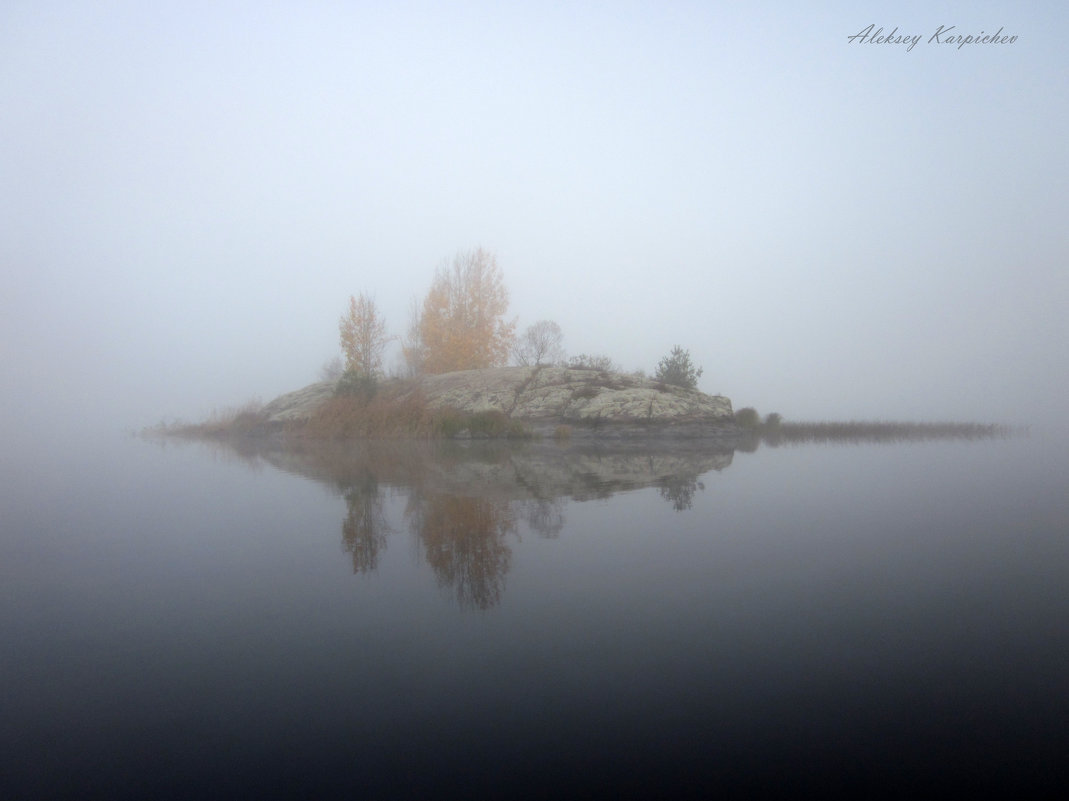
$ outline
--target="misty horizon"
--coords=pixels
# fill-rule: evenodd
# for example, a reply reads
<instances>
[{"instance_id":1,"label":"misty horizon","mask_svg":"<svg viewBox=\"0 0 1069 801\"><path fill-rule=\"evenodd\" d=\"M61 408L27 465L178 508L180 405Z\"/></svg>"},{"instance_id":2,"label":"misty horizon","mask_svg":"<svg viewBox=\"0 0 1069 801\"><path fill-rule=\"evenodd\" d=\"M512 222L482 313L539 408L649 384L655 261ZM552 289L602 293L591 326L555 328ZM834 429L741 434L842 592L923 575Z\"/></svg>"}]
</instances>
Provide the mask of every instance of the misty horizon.
<instances>
[{"instance_id":1,"label":"misty horizon","mask_svg":"<svg viewBox=\"0 0 1069 801\"><path fill-rule=\"evenodd\" d=\"M498 256L518 332L543 318L560 324L566 353L604 353L626 370L652 370L673 345L682 345L705 370L698 388L789 419L971 420L1011 424L1060 424L1068 356L1065 202L1066 57L1058 36L1065 12L960 4L936 14L920 3L902 4L878 19L846 2L811 11L768 4L727 11L690 5L505 9L479 4L321 7L120 4L104 9L47 3L0 12L0 175L2 179L3 371L10 438L57 426L131 429L282 394L306 385L338 351L337 320L351 294L374 296L392 335L400 335L438 267L458 251L483 246ZM848 38L871 25L915 33L952 25L969 34L1002 29L1016 41L998 46L869 46Z\"/></svg>"}]
</instances>

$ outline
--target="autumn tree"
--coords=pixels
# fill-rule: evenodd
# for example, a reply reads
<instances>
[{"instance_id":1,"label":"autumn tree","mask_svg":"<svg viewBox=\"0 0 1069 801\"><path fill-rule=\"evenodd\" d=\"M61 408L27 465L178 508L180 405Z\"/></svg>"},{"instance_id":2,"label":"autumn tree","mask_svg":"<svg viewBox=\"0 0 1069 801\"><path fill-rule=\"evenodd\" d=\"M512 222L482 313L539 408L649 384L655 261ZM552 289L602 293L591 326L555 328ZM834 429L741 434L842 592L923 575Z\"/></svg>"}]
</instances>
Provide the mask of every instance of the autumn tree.
<instances>
[{"instance_id":1,"label":"autumn tree","mask_svg":"<svg viewBox=\"0 0 1069 801\"><path fill-rule=\"evenodd\" d=\"M514 350L514 354L517 364L524 366L546 364L552 364L563 360L564 352L561 344L563 338L561 328L557 323L547 320L541 320L528 327L518 339Z\"/></svg>"},{"instance_id":2,"label":"autumn tree","mask_svg":"<svg viewBox=\"0 0 1069 801\"><path fill-rule=\"evenodd\" d=\"M508 307L508 294L503 282L502 273L493 254L480 248L474 251L458 253L449 266L439 268L423 304L418 324L422 369L429 373L443 373L461 370L501 366L507 363L514 337L515 321L505 322L504 317Z\"/></svg>"},{"instance_id":3,"label":"autumn tree","mask_svg":"<svg viewBox=\"0 0 1069 801\"><path fill-rule=\"evenodd\" d=\"M345 357L345 368L347 372L370 378L376 377L382 373L382 357L386 344L391 340L386 334L385 322L378 313L375 302L362 292L358 298L351 296L348 312L339 319L339 328L341 347Z\"/></svg>"},{"instance_id":4,"label":"autumn tree","mask_svg":"<svg viewBox=\"0 0 1069 801\"><path fill-rule=\"evenodd\" d=\"M423 373L426 359L425 349L422 340L422 307L414 296L411 301L410 320L407 330L401 342L403 360L409 376L417 376Z\"/></svg>"}]
</instances>

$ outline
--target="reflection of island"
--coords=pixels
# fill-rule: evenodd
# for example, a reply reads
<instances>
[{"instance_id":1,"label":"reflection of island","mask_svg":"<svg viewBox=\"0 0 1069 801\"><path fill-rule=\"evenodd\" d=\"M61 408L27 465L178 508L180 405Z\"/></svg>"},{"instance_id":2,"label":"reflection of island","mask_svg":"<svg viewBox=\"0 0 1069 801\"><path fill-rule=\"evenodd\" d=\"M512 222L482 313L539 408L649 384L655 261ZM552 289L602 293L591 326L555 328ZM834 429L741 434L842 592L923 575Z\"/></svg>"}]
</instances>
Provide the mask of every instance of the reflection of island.
<instances>
[{"instance_id":1,"label":"reflection of island","mask_svg":"<svg viewBox=\"0 0 1069 801\"><path fill-rule=\"evenodd\" d=\"M509 540L523 522L541 537L555 538L564 530L566 503L607 498L618 492L654 487L676 512L690 509L698 492L706 489L701 477L732 465L734 449L708 439L661 441L616 440L563 443L550 440L519 441L383 440L330 441L301 438L290 441L268 437L213 439L214 444L254 468L265 464L327 484L346 498L347 514L341 525L343 548L351 555L354 573L375 572L393 532L383 495L385 487L406 497L403 521L416 537L421 557L429 564L443 587L452 589L461 605L487 609L500 601L512 555ZM939 439L976 439L1009 436L1015 433L1005 427L970 424L825 423L777 424L752 429L735 439L735 450L749 453L763 444L773 447L815 442L890 443Z\"/></svg>"},{"instance_id":2,"label":"reflection of island","mask_svg":"<svg viewBox=\"0 0 1069 801\"><path fill-rule=\"evenodd\" d=\"M243 457L326 483L343 495L348 511L341 525L342 545L352 558L354 573L374 572L399 522L416 536L421 558L432 568L441 586L450 589L463 607L488 608L500 602L512 556L510 537L518 534L520 520L541 536L555 538L564 530L566 503L607 498L618 492L653 487L677 512L691 508L695 494L705 488L699 478L710 471L720 471L731 464L732 451L675 445L658 451L643 446L564 446L554 443L473 443L390 441L370 441L344 444L301 443L287 447L265 444L256 453L244 452ZM407 496L402 521L390 522L384 497L386 487Z\"/></svg>"},{"instance_id":3,"label":"reflection of island","mask_svg":"<svg viewBox=\"0 0 1069 801\"><path fill-rule=\"evenodd\" d=\"M607 498L616 493L650 487L665 488L664 497L676 506L677 493L692 494L700 488L698 477L711 471L719 471L731 465L734 451L700 444L691 448L678 444L656 449L641 445L616 444L611 447L588 443L562 446L552 442L516 443L489 441L461 444L450 441L371 440L348 443L297 442L286 446L264 441L256 451L243 453L245 459L268 463L284 471L314 479L346 493L372 483L406 490L491 498L539 504L556 499L584 500ZM524 515L543 519L536 528L554 528L549 510L528 508Z\"/></svg>"}]
</instances>

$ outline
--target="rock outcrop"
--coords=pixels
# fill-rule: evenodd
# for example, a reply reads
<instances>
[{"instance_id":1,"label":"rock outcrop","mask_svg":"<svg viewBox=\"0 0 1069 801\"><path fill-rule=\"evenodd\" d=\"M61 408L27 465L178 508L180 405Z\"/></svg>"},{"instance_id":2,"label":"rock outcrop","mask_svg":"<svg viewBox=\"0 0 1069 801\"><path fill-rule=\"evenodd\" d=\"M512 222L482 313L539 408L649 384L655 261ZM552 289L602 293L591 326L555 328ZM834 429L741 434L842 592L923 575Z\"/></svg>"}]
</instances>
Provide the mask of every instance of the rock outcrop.
<instances>
[{"instance_id":1,"label":"rock outcrop","mask_svg":"<svg viewBox=\"0 0 1069 801\"><path fill-rule=\"evenodd\" d=\"M451 408L463 413L497 412L522 422L536 434L553 435L560 426L568 426L574 436L627 437L654 434L677 436L729 436L737 433L730 399L626 374L555 367L508 367L426 376L410 381L384 381L379 392L390 392L401 401L417 392L428 408ZM316 408L333 394L332 382L321 382L279 397L262 409L269 423L283 423L308 419Z\"/></svg>"},{"instance_id":2,"label":"rock outcrop","mask_svg":"<svg viewBox=\"0 0 1069 801\"><path fill-rule=\"evenodd\" d=\"M331 381L313 383L299 390L284 394L276 398L262 408L261 413L269 423L283 423L304 421L310 418L319 406L334 395L335 387L335 382Z\"/></svg>"}]
</instances>

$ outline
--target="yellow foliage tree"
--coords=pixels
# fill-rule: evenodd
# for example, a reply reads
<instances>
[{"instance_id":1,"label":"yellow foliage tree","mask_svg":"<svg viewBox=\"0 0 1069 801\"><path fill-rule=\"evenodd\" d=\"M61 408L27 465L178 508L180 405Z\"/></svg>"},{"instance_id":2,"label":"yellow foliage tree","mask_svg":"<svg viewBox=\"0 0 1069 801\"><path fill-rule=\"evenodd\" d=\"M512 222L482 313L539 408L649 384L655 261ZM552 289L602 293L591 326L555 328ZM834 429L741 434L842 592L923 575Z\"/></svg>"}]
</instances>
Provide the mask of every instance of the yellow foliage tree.
<instances>
[{"instance_id":1,"label":"yellow foliage tree","mask_svg":"<svg viewBox=\"0 0 1069 801\"><path fill-rule=\"evenodd\" d=\"M385 322L378 313L375 302L362 292L358 298L350 296L349 309L339 320L340 344L345 357L346 370L366 377L376 377L382 373L382 356L384 349L390 338L386 334Z\"/></svg>"},{"instance_id":2,"label":"yellow foliage tree","mask_svg":"<svg viewBox=\"0 0 1069 801\"><path fill-rule=\"evenodd\" d=\"M414 296L411 301L410 320L408 327L402 341L402 354L410 376L417 376L424 372L425 350L423 345L421 332L422 324L422 307Z\"/></svg>"},{"instance_id":3,"label":"yellow foliage tree","mask_svg":"<svg viewBox=\"0 0 1069 801\"><path fill-rule=\"evenodd\" d=\"M503 319L508 307L508 296L501 271L493 254L480 248L474 251L458 253L451 265L438 269L419 316L418 325L422 369L430 374L500 366L507 363L514 338L516 321L507 322Z\"/></svg>"}]
</instances>

